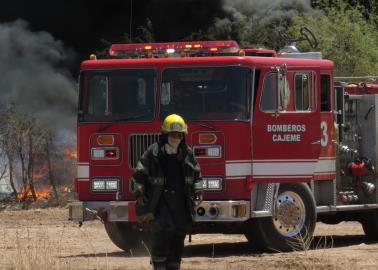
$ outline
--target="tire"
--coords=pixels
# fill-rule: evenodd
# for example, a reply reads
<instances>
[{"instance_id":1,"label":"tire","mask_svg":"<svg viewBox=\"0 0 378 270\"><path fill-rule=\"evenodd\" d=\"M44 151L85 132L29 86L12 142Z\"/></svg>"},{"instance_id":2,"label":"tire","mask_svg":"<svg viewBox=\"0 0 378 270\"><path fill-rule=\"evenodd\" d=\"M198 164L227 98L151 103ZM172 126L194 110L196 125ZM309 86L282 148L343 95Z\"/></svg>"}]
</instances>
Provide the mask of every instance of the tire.
<instances>
[{"instance_id":1,"label":"tire","mask_svg":"<svg viewBox=\"0 0 378 270\"><path fill-rule=\"evenodd\" d=\"M317 218L315 202L310 188L305 184L281 184L277 200L275 204L275 216L266 218L259 218L250 220L247 224L247 230L245 234L252 246L260 250L273 251L284 251L299 250L308 248L308 239L311 239L315 228Z\"/></svg>"},{"instance_id":2,"label":"tire","mask_svg":"<svg viewBox=\"0 0 378 270\"><path fill-rule=\"evenodd\" d=\"M149 253L148 249L150 248L150 243L149 239L148 234L143 233L138 231L132 224L123 222L105 222L104 225L107 233L111 241L119 248L133 255L145 255Z\"/></svg>"},{"instance_id":3,"label":"tire","mask_svg":"<svg viewBox=\"0 0 378 270\"><path fill-rule=\"evenodd\" d=\"M364 214L361 214L361 222L362 226L365 233L368 238L374 240L378 240L378 210L376 210L372 212L368 212Z\"/></svg>"}]
</instances>

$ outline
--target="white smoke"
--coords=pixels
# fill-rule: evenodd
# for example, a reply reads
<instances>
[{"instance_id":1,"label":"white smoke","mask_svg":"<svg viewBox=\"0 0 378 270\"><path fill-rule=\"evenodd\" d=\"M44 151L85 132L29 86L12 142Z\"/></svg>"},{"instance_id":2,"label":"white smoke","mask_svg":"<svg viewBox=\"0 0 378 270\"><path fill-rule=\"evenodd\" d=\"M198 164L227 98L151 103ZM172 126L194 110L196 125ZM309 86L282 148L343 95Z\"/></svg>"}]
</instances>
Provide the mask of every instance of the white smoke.
<instances>
[{"instance_id":1,"label":"white smoke","mask_svg":"<svg viewBox=\"0 0 378 270\"><path fill-rule=\"evenodd\" d=\"M74 129L77 94L75 81L64 67L70 58L70 54L65 49L61 41L55 40L48 32L33 32L29 30L28 23L22 20L18 20L14 22L0 24L0 104L1 109L13 102L23 112L35 117L43 124L52 127L57 128Z\"/></svg>"}]
</instances>

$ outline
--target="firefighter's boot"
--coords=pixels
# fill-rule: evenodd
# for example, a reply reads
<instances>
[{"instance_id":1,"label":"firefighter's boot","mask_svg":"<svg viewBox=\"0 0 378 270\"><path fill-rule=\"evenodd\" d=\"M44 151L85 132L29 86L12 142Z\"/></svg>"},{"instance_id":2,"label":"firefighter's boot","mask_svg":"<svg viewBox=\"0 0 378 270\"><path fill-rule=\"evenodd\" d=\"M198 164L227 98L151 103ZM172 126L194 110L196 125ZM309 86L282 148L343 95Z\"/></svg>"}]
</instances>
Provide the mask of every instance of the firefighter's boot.
<instances>
[{"instance_id":1,"label":"firefighter's boot","mask_svg":"<svg viewBox=\"0 0 378 270\"><path fill-rule=\"evenodd\" d=\"M153 268L153 270L167 270L166 265L166 263L164 262L152 262Z\"/></svg>"},{"instance_id":2,"label":"firefighter's boot","mask_svg":"<svg viewBox=\"0 0 378 270\"><path fill-rule=\"evenodd\" d=\"M167 268L165 269L170 270L179 270L180 268L180 262L168 262L167 264Z\"/></svg>"}]
</instances>

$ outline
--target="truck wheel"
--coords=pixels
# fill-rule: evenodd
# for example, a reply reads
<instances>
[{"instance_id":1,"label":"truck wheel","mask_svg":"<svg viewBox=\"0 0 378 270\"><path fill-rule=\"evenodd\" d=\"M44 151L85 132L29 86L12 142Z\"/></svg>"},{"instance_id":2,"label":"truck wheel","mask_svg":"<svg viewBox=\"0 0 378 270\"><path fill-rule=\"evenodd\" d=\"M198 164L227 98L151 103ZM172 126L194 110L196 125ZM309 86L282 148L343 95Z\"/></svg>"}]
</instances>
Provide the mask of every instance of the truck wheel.
<instances>
[{"instance_id":1,"label":"truck wheel","mask_svg":"<svg viewBox=\"0 0 378 270\"><path fill-rule=\"evenodd\" d=\"M375 210L375 211L362 214L361 215L361 223L364 231L367 237L373 240L378 240L378 210Z\"/></svg>"},{"instance_id":2,"label":"truck wheel","mask_svg":"<svg viewBox=\"0 0 378 270\"><path fill-rule=\"evenodd\" d=\"M281 184L277 200L275 204L275 216L266 218L259 218L251 221L252 226L246 234L247 239L251 242L252 246L256 243L259 248L275 251L286 251L303 248L307 239L312 237L316 222L316 218L315 202L310 189L307 184Z\"/></svg>"},{"instance_id":3,"label":"truck wheel","mask_svg":"<svg viewBox=\"0 0 378 270\"><path fill-rule=\"evenodd\" d=\"M146 249L149 248L149 244L148 235L144 233L139 232L137 229L133 228L132 224L123 222L105 222L104 225L107 233L111 241L119 248L133 255L138 254L147 254L150 252ZM142 240L144 243L143 245Z\"/></svg>"}]
</instances>

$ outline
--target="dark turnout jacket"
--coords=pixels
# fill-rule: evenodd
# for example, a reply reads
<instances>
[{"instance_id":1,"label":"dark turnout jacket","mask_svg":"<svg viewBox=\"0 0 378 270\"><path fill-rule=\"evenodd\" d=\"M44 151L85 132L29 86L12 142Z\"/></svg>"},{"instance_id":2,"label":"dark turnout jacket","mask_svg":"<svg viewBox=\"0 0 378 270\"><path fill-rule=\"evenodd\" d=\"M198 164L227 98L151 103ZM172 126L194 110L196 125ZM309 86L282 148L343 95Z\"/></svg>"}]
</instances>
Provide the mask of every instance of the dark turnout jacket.
<instances>
[{"instance_id":1,"label":"dark turnout jacket","mask_svg":"<svg viewBox=\"0 0 378 270\"><path fill-rule=\"evenodd\" d=\"M137 198L143 196L145 200L145 204L143 206L136 203L136 211L139 221L149 221L154 219L155 212L167 183L165 175L163 170L162 159L165 152L165 148L163 143L154 143L147 149L138 162L136 167L135 172L130 181L130 191L134 193ZM182 167L181 181L184 183L184 194L186 203L190 212L190 216L194 219L194 203L193 199L195 195L202 192L203 185L200 171L200 167L194 156L193 152L186 144L182 143L179 147L178 152L178 158Z\"/></svg>"}]
</instances>

